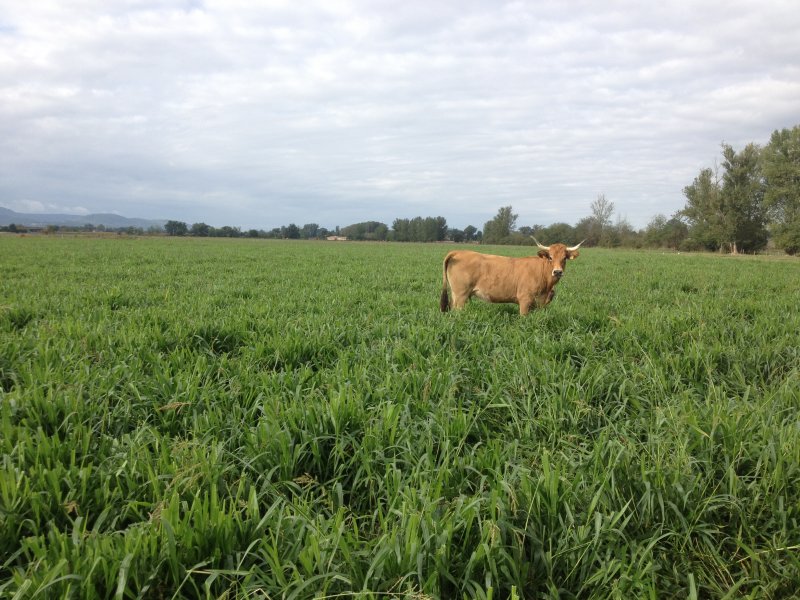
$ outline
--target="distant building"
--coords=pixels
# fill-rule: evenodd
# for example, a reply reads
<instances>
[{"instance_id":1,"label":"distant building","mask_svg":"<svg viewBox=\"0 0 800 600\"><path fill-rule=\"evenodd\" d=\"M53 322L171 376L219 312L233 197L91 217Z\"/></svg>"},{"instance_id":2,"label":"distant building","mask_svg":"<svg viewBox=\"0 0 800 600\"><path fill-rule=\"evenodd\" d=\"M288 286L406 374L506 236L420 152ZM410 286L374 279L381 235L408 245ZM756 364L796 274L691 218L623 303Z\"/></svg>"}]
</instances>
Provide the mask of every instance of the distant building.
<instances>
[{"instance_id":1,"label":"distant building","mask_svg":"<svg viewBox=\"0 0 800 600\"><path fill-rule=\"evenodd\" d=\"M330 236L327 236L326 240L331 241L347 241L347 237L345 236L339 236L334 235Z\"/></svg>"}]
</instances>

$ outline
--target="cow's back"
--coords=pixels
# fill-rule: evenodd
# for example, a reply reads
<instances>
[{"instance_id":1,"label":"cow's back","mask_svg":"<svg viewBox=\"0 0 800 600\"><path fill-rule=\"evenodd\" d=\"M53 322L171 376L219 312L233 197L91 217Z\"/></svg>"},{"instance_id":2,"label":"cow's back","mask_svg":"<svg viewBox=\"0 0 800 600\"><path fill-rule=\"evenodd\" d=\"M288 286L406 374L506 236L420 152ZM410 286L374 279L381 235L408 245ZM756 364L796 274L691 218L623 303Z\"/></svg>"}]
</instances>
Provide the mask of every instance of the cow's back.
<instances>
[{"instance_id":1,"label":"cow's back","mask_svg":"<svg viewBox=\"0 0 800 600\"><path fill-rule=\"evenodd\" d=\"M522 266L518 259L495 255L463 250L450 252L445 259L446 274L455 298L464 300L474 295L484 300L499 302L509 302L514 301L519 276L517 270Z\"/></svg>"}]
</instances>

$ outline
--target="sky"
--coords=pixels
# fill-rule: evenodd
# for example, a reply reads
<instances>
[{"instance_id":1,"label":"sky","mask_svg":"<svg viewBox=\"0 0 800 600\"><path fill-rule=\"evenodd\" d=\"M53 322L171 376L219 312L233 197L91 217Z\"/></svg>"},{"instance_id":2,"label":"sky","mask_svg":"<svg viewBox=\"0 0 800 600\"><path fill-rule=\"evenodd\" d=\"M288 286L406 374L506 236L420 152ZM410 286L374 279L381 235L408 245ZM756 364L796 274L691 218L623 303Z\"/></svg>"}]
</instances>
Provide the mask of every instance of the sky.
<instances>
[{"instance_id":1,"label":"sky","mask_svg":"<svg viewBox=\"0 0 800 600\"><path fill-rule=\"evenodd\" d=\"M774 130L800 125L800 9L796 0L639 2L453 0L293 1L207 0L0 0L0 205L20 212L117 213L126 216L269 229L283 225L314 223L330 228L371 220L390 224L397 218L444 216L451 227L482 226L504 206L512 205L520 225L574 224L591 213L590 205L601 193L615 205L614 217L643 228L657 213L669 216L686 204L682 191L702 169L719 162L723 142L740 149L749 142L765 144Z\"/></svg>"}]
</instances>

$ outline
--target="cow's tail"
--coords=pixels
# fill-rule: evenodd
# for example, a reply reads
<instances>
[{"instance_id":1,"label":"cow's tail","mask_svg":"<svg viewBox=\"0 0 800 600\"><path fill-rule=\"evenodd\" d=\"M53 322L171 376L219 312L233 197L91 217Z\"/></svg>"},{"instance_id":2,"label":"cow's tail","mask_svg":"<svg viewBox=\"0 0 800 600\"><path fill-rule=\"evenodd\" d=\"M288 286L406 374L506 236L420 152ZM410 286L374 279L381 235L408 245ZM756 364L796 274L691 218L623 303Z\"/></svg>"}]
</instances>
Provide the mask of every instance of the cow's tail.
<instances>
[{"instance_id":1,"label":"cow's tail","mask_svg":"<svg viewBox=\"0 0 800 600\"><path fill-rule=\"evenodd\" d=\"M442 312L446 312L450 309L450 304L448 294L448 287L447 270L449 261L452 257L453 253L451 251L445 258L443 264L443 282L441 294L440 299L440 308Z\"/></svg>"}]
</instances>

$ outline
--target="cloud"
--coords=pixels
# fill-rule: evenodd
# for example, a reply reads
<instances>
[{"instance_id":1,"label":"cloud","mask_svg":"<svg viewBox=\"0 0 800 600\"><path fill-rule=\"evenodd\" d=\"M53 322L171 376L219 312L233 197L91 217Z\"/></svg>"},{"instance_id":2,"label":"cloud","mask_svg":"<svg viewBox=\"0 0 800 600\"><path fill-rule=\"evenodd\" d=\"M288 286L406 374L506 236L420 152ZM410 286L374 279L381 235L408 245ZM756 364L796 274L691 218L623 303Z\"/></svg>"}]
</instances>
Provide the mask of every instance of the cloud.
<instances>
[{"instance_id":1,"label":"cloud","mask_svg":"<svg viewBox=\"0 0 800 600\"><path fill-rule=\"evenodd\" d=\"M90 214L91 211L82 206L69 206L47 203L47 204L34 200L18 200L20 201L9 202L6 207L17 212L39 214L45 213L50 214L72 214L83 215Z\"/></svg>"},{"instance_id":2,"label":"cloud","mask_svg":"<svg viewBox=\"0 0 800 600\"><path fill-rule=\"evenodd\" d=\"M396 217L443 215L452 226L481 225L502 205L513 204L521 223L574 222L589 213L589 204L601 192L635 225L642 226L657 212L670 213L684 205L680 190L718 155L721 140L737 145L766 141L773 129L797 125L800 72L800 18L789 2L743 3L673 3L644 7L636 3L416 2L152 2L14 3L0 28L0 150L7 159L0 164L0 205L26 201L87 207L94 212L115 210L127 215L269 228L290 222L344 225L350 220L392 220Z\"/></svg>"}]
</instances>

